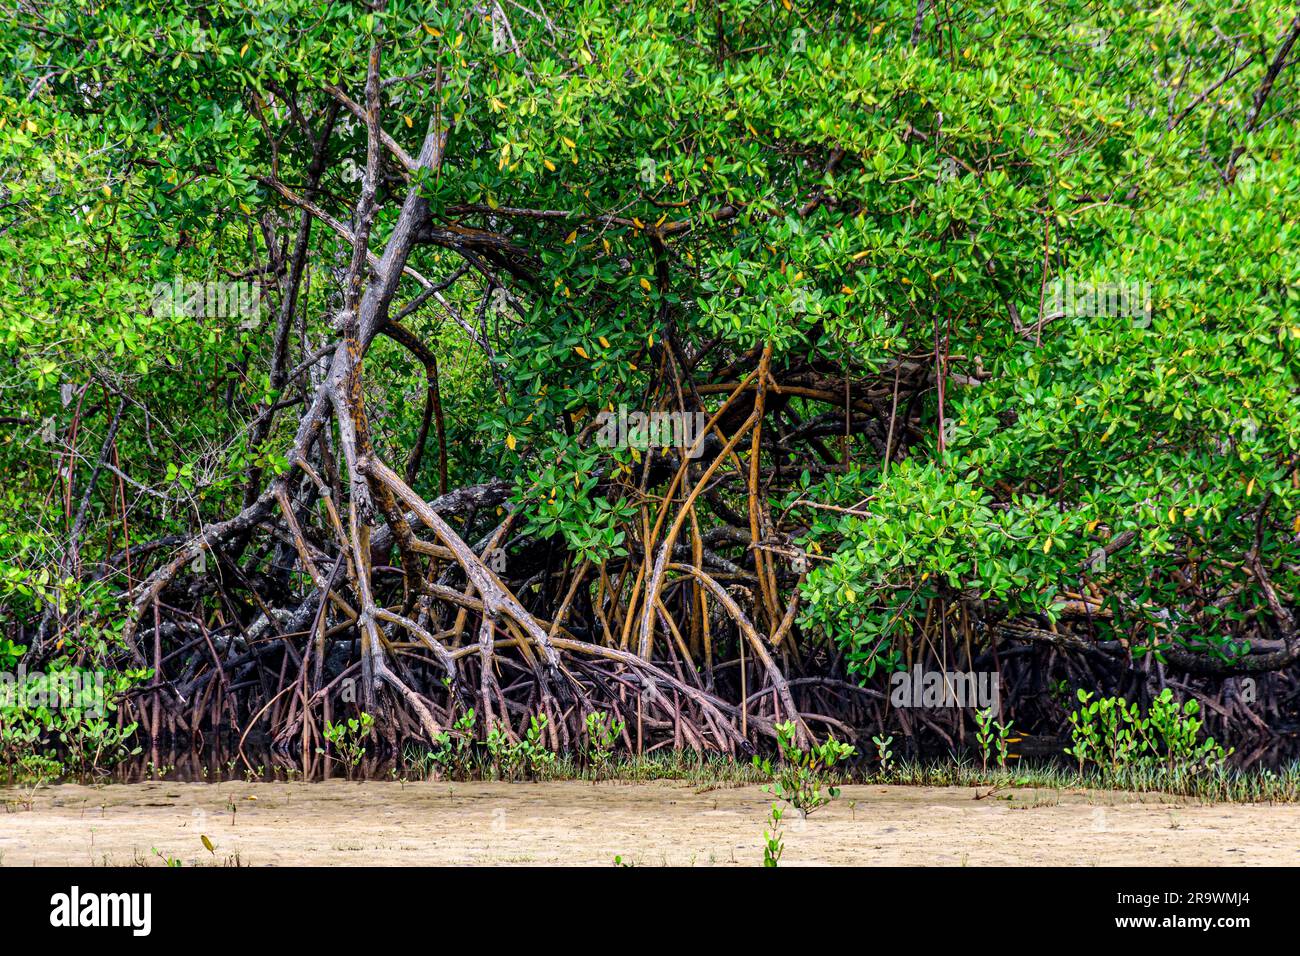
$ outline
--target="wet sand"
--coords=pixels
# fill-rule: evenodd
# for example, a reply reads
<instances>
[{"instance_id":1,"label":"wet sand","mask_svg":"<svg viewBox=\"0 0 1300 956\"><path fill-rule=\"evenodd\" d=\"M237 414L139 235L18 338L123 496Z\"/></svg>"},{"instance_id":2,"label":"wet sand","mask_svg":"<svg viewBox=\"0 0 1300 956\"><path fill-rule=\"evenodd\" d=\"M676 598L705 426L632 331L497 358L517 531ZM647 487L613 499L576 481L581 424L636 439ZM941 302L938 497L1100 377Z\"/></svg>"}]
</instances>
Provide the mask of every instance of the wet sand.
<instances>
[{"instance_id":1,"label":"wet sand","mask_svg":"<svg viewBox=\"0 0 1300 956\"><path fill-rule=\"evenodd\" d=\"M616 856L633 865L715 866L760 865L771 798L757 786L711 789L679 782L627 783L419 783L330 781L322 783L151 783L106 786L58 785L28 795L14 787L0 790L0 865L162 865L165 856L186 865L613 865ZM787 811L783 865L1077 865L1081 866L1300 865L1300 805L1206 804L1166 795L1037 790L1005 791L975 800L985 789L846 786L840 799L804 820ZM216 854L202 845L206 834Z\"/></svg>"}]
</instances>

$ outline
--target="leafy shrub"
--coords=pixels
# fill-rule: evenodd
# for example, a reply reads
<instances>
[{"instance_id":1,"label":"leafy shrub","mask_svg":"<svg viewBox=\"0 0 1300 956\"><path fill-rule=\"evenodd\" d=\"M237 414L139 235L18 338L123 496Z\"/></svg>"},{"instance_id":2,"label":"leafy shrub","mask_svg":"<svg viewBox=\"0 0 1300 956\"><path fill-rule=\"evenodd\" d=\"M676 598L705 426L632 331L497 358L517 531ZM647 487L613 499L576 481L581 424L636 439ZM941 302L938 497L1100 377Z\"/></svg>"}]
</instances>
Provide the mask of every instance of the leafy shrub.
<instances>
[{"instance_id":1,"label":"leafy shrub","mask_svg":"<svg viewBox=\"0 0 1300 956\"><path fill-rule=\"evenodd\" d=\"M994 755L996 764L999 769L1005 769L1008 752L1007 744L1012 728L1011 721L1004 723L993 720L993 710L986 708L976 711L975 715L977 726L977 740L981 748L982 769L987 770L990 754Z\"/></svg>"},{"instance_id":2,"label":"leafy shrub","mask_svg":"<svg viewBox=\"0 0 1300 956\"><path fill-rule=\"evenodd\" d=\"M793 721L776 724L779 758L774 768L769 758L753 757L753 765L765 775L771 776L772 783L767 790L796 809L805 818L840 795L836 786L828 786L824 794L822 788L826 783L827 774L836 764L853 756L856 752L853 745L837 742L833 736L820 745L815 744L807 751L796 745L797 727Z\"/></svg>"},{"instance_id":3,"label":"leafy shrub","mask_svg":"<svg viewBox=\"0 0 1300 956\"><path fill-rule=\"evenodd\" d=\"M1180 707L1166 687L1153 701L1145 717L1136 703L1131 704L1123 698L1095 698L1092 693L1080 689L1077 696L1081 706L1070 715L1072 745L1065 752L1076 759L1081 775L1087 765L1093 765L1110 777L1134 768L1157 769L1170 776L1201 773L1219 768L1232 750L1225 751L1211 736L1198 743L1203 721L1196 717L1201 705L1194 699L1189 699Z\"/></svg>"},{"instance_id":4,"label":"leafy shrub","mask_svg":"<svg viewBox=\"0 0 1300 956\"><path fill-rule=\"evenodd\" d=\"M334 746L334 756L348 768L349 775L361 763L367 752L366 739L370 734L375 722L373 716L363 711L355 718L350 718L338 723L328 722L324 730L324 738ZM318 748L317 753L326 754L325 748Z\"/></svg>"},{"instance_id":5,"label":"leafy shrub","mask_svg":"<svg viewBox=\"0 0 1300 956\"><path fill-rule=\"evenodd\" d=\"M587 758L598 781L608 766L618 739L624 731L624 721L615 720L603 711L595 711L586 715L585 720L588 741L587 750Z\"/></svg>"}]
</instances>

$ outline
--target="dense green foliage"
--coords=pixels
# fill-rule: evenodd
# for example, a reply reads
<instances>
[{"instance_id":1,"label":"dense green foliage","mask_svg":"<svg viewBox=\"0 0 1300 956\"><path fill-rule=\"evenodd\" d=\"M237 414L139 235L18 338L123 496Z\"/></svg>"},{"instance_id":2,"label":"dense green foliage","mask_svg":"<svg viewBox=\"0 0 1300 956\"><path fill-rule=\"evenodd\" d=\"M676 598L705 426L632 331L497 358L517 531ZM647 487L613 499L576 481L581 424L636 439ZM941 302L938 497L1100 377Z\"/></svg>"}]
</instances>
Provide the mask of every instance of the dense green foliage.
<instances>
[{"instance_id":1,"label":"dense green foliage","mask_svg":"<svg viewBox=\"0 0 1300 956\"><path fill-rule=\"evenodd\" d=\"M1273 671L1300 657L1293 616L1300 585L1300 342L1294 8L1285 3L952 2L601 2L345 5L302 0L10 4L0 31L0 303L0 669L38 643L65 661L149 672L123 642L139 583L193 532L245 509L277 474L294 479L293 440L326 366L289 374L345 332L352 229L365 222L378 256L415 184L429 218L406 265L445 291L417 302L421 284L405 279L390 311L437 356L447 478L424 431L426 364L391 336L367 344L363 393L375 454L400 473L419 441L428 447L410 484L423 497L505 476L519 515L512 561L538 541L549 556L511 579L541 619L553 620L567 590L533 575L631 561L653 552L664 486L637 448L603 448L592 436L601 409L700 407L712 415L754 369L771 408L757 452L745 436L736 453L761 455L760 503L738 479L701 498L691 522L742 528L745 541L711 545L752 577L732 594L768 640L798 592L794 628L808 647L839 648L861 680L912 662L928 643L990 642L992 622L1029 621L1041 636L1073 613L1086 637L1201 672L1251 670L1252 644L1283 647ZM263 304L257 319L158 307L158 289L177 280L255 284ZM382 130L411 159L431 131L449 131L438 167L409 171L342 100L363 104L370 57L378 57ZM260 609L201 588L162 602L191 608L213 628L250 625ZM1125 289L1129 308L1057 306L1056 281L1077 289ZM760 536L783 556L772 609L746 522L758 507ZM271 544L194 568L195 574L257 574ZM304 282L293 281L293 248L305 204L312 220ZM358 211L369 142L376 170L373 225ZM741 427L746 409L719 421L719 443ZM163 539L165 546L103 563L126 547ZM286 589L301 595L313 583L299 565Z\"/></svg>"}]
</instances>

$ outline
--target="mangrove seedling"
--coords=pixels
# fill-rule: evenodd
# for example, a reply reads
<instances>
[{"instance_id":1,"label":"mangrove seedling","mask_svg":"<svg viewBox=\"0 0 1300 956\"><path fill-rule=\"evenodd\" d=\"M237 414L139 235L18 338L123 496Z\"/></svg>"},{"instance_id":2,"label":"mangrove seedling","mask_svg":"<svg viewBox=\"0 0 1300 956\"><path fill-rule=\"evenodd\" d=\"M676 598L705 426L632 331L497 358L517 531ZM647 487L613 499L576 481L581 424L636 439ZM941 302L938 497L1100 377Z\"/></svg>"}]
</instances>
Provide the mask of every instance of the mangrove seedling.
<instances>
[{"instance_id":1,"label":"mangrove seedling","mask_svg":"<svg viewBox=\"0 0 1300 956\"><path fill-rule=\"evenodd\" d=\"M778 804L772 804L769 816L769 828L764 830L764 848L763 867L768 868L777 868L784 849L781 827L781 821L784 811Z\"/></svg>"},{"instance_id":2,"label":"mangrove seedling","mask_svg":"<svg viewBox=\"0 0 1300 956\"><path fill-rule=\"evenodd\" d=\"M827 772L837 763L853 756L857 752L853 745L839 742L832 736L820 745L815 744L807 751L796 744L796 724L792 721L775 724L780 757L775 769L769 759L755 755L752 764L764 774L772 777L772 783L766 790L797 809L804 818L839 796L839 788L830 785L823 794L822 786L826 781Z\"/></svg>"},{"instance_id":3,"label":"mangrove seedling","mask_svg":"<svg viewBox=\"0 0 1300 956\"><path fill-rule=\"evenodd\" d=\"M625 725L623 721L611 719L604 711L595 711L586 715L585 722L588 739L587 757L594 773L595 780L599 780L608 766L613 754L616 741L623 732Z\"/></svg>"},{"instance_id":4,"label":"mangrove seedling","mask_svg":"<svg viewBox=\"0 0 1300 956\"><path fill-rule=\"evenodd\" d=\"M330 722L326 724L324 735L327 741L332 744L336 752L334 756L348 768L349 776L364 758L367 750L365 740L374 724L374 716L362 711L358 718L350 718L337 724ZM322 747L316 750L321 754L327 753Z\"/></svg>"}]
</instances>

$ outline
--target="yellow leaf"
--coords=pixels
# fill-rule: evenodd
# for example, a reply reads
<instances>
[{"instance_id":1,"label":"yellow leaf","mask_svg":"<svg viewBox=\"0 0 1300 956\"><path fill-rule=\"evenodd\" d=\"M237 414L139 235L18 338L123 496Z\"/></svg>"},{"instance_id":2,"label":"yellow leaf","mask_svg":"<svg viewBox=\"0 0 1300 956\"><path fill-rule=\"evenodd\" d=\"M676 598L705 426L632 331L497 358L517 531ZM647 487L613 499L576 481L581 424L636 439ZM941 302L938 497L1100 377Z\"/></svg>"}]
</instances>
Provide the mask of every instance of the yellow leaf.
<instances>
[{"instance_id":1,"label":"yellow leaf","mask_svg":"<svg viewBox=\"0 0 1300 956\"><path fill-rule=\"evenodd\" d=\"M793 10L791 5L790 0L782 0L782 4L785 10L789 11Z\"/></svg>"},{"instance_id":2,"label":"yellow leaf","mask_svg":"<svg viewBox=\"0 0 1300 956\"><path fill-rule=\"evenodd\" d=\"M863 250L853 255L853 261L858 261L865 257L869 255L869 251Z\"/></svg>"},{"instance_id":3,"label":"yellow leaf","mask_svg":"<svg viewBox=\"0 0 1300 956\"><path fill-rule=\"evenodd\" d=\"M644 225L642 221L637 217L633 217L633 222L635 226L639 229L643 229Z\"/></svg>"},{"instance_id":4,"label":"yellow leaf","mask_svg":"<svg viewBox=\"0 0 1300 956\"><path fill-rule=\"evenodd\" d=\"M640 280L640 284L643 289L647 292L651 291L651 285L649 281L644 276Z\"/></svg>"},{"instance_id":5,"label":"yellow leaf","mask_svg":"<svg viewBox=\"0 0 1300 956\"><path fill-rule=\"evenodd\" d=\"M430 36L437 37L442 36L441 31L426 24L422 24L423 28Z\"/></svg>"},{"instance_id":6,"label":"yellow leaf","mask_svg":"<svg viewBox=\"0 0 1300 956\"><path fill-rule=\"evenodd\" d=\"M1177 509L1171 507L1168 513L1167 517L1170 522L1177 522Z\"/></svg>"},{"instance_id":7,"label":"yellow leaf","mask_svg":"<svg viewBox=\"0 0 1300 956\"><path fill-rule=\"evenodd\" d=\"M605 337L601 336L597 338L599 342L604 348L610 348L610 343Z\"/></svg>"},{"instance_id":8,"label":"yellow leaf","mask_svg":"<svg viewBox=\"0 0 1300 956\"><path fill-rule=\"evenodd\" d=\"M582 346L576 346L574 350L581 358L586 359L591 358Z\"/></svg>"},{"instance_id":9,"label":"yellow leaf","mask_svg":"<svg viewBox=\"0 0 1300 956\"><path fill-rule=\"evenodd\" d=\"M547 158L544 162L544 166L548 171L552 172L556 171L556 167L554 163Z\"/></svg>"},{"instance_id":10,"label":"yellow leaf","mask_svg":"<svg viewBox=\"0 0 1300 956\"><path fill-rule=\"evenodd\" d=\"M1257 480L1253 477L1248 484L1246 491L1246 495L1249 496L1253 493L1253 489Z\"/></svg>"},{"instance_id":11,"label":"yellow leaf","mask_svg":"<svg viewBox=\"0 0 1300 956\"><path fill-rule=\"evenodd\" d=\"M647 344L649 347L653 347L655 343L655 338L652 333L647 336Z\"/></svg>"},{"instance_id":12,"label":"yellow leaf","mask_svg":"<svg viewBox=\"0 0 1300 956\"><path fill-rule=\"evenodd\" d=\"M513 451L516 447L517 441L514 435L509 433L506 437L506 444L509 449Z\"/></svg>"},{"instance_id":13,"label":"yellow leaf","mask_svg":"<svg viewBox=\"0 0 1300 956\"><path fill-rule=\"evenodd\" d=\"M245 54L249 47L249 43L244 43L239 52L239 56L242 58Z\"/></svg>"},{"instance_id":14,"label":"yellow leaf","mask_svg":"<svg viewBox=\"0 0 1300 956\"><path fill-rule=\"evenodd\" d=\"M570 149L574 149L576 145L574 141L566 136L561 137L563 144Z\"/></svg>"},{"instance_id":15,"label":"yellow leaf","mask_svg":"<svg viewBox=\"0 0 1300 956\"><path fill-rule=\"evenodd\" d=\"M853 295L854 291L853 289L846 285L844 285L841 290L844 295Z\"/></svg>"},{"instance_id":16,"label":"yellow leaf","mask_svg":"<svg viewBox=\"0 0 1300 956\"><path fill-rule=\"evenodd\" d=\"M565 240L565 244L569 244L573 243L576 239L577 233L576 229L567 236Z\"/></svg>"},{"instance_id":17,"label":"yellow leaf","mask_svg":"<svg viewBox=\"0 0 1300 956\"><path fill-rule=\"evenodd\" d=\"M413 126L413 122L409 115L403 115L403 119L407 127L410 128Z\"/></svg>"},{"instance_id":18,"label":"yellow leaf","mask_svg":"<svg viewBox=\"0 0 1300 956\"><path fill-rule=\"evenodd\" d=\"M1045 541L1042 549L1045 554L1050 552L1051 548L1053 544L1053 539L1049 536Z\"/></svg>"},{"instance_id":19,"label":"yellow leaf","mask_svg":"<svg viewBox=\"0 0 1300 956\"><path fill-rule=\"evenodd\" d=\"M211 853L215 853L215 849L211 840L205 835L201 835L201 841L204 847Z\"/></svg>"}]
</instances>

